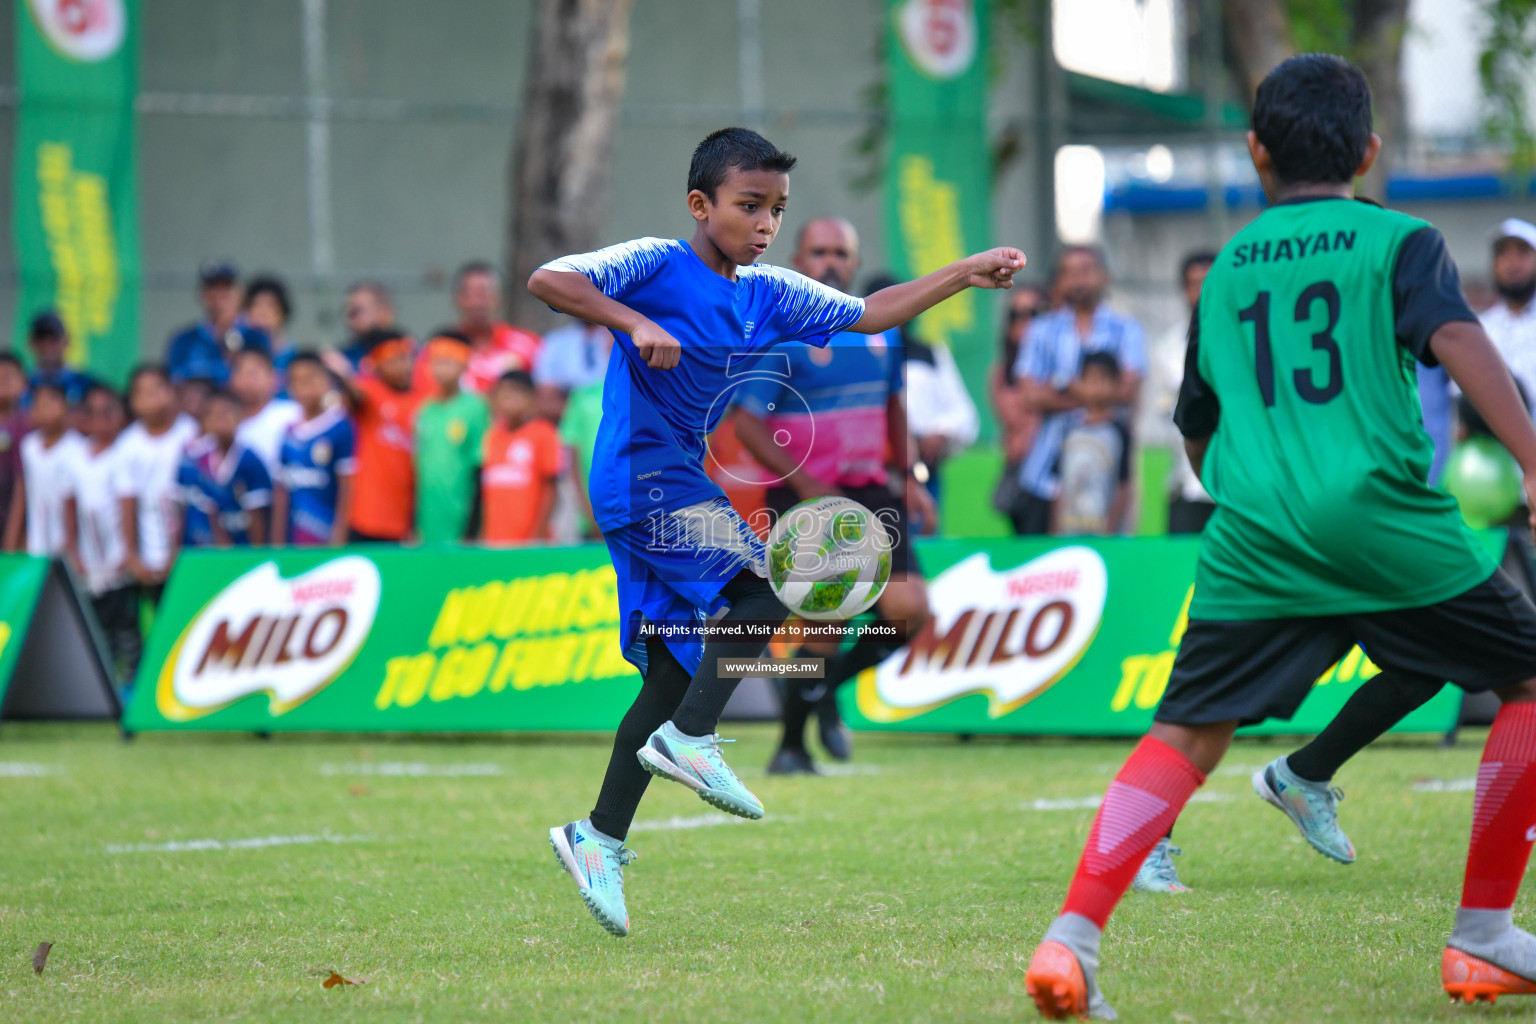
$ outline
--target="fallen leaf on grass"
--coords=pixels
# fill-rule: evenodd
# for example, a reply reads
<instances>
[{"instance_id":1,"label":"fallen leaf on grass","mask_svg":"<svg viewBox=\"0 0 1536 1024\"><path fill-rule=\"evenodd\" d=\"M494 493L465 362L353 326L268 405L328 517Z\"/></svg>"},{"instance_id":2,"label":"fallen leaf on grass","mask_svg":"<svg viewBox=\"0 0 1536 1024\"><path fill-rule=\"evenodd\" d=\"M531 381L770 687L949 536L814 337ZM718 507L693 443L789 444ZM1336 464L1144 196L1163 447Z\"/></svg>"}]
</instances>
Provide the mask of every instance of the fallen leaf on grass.
<instances>
[{"instance_id":1,"label":"fallen leaf on grass","mask_svg":"<svg viewBox=\"0 0 1536 1024\"><path fill-rule=\"evenodd\" d=\"M31 958L33 969L35 974L42 974L53 943L45 941L40 943L34 951Z\"/></svg>"},{"instance_id":2,"label":"fallen leaf on grass","mask_svg":"<svg viewBox=\"0 0 1536 1024\"><path fill-rule=\"evenodd\" d=\"M368 979L359 977L355 978L343 976L332 970L322 984L324 988L328 989L339 986L348 986L366 984Z\"/></svg>"},{"instance_id":3,"label":"fallen leaf on grass","mask_svg":"<svg viewBox=\"0 0 1536 1024\"><path fill-rule=\"evenodd\" d=\"M366 796L371 792L368 786L359 784L355 784L349 787L349 792L356 797Z\"/></svg>"}]
</instances>

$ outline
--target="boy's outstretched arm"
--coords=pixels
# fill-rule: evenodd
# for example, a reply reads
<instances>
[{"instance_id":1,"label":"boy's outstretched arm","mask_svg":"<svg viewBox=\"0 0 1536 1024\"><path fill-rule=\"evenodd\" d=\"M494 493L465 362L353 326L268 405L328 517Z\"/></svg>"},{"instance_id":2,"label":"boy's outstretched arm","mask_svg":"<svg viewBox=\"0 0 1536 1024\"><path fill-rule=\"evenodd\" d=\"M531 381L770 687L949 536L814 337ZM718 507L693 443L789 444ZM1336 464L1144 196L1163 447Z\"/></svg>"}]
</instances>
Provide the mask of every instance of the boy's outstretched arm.
<instances>
[{"instance_id":1,"label":"boy's outstretched arm","mask_svg":"<svg viewBox=\"0 0 1536 1024\"><path fill-rule=\"evenodd\" d=\"M1494 347L1480 324L1468 321L1453 321L1441 325L1430 338L1430 349L1487 423L1493 434L1518 462L1524 474L1524 488L1533 526L1536 530L1536 431L1529 412L1521 398L1503 358Z\"/></svg>"},{"instance_id":2,"label":"boy's outstretched arm","mask_svg":"<svg viewBox=\"0 0 1536 1024\"><path fill-rule=\"evenodd\" d=\"M1011 288L1013 274L1024 267L1027 258L1015 248L1001 247L973 255L916 280L888 287L866 297L864 315L847 329L859 333L876 334L908 322L931 307L969 287L990 288Z\"/></svg>"},{"instance_id":3,"label":"boy's outstretched arm","mask_svg":"<svg viewBox=\"0 0 1536 1024\"><path fill-rule=\"evenodd\" d=\"M676 366L681 355L679 342L661 327L624 304L606 295L584 274L540 268L531 275L527 287L531 294L560 312L629 335L640 354L652 369L669 369Z\"/></svg>"}]
</instances>

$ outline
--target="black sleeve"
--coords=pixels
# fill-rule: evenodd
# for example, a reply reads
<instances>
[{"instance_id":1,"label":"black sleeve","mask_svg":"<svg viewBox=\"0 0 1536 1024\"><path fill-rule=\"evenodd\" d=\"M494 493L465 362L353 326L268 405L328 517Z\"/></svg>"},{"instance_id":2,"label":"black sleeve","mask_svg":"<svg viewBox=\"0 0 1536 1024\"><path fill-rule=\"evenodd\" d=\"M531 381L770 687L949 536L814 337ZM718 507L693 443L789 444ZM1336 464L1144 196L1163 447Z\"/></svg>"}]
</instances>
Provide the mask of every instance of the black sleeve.
<instances>
[{"instance_id":1,"label":"black sleeve","mask_svg":"<svg viewBox=\"0 0 1536 1024\"><path fill-rule=\"evenodd\" d=\"M1128 482L1131 476L1132 462L1132 439L1130 431L1125 424L1117 420L1115 426L1120 436L1121 444L1121 450L1118 469L1118 483L1123 484Z\"/></svg>"},{"instance_id":2,"label":"black sleeve","mask_svg":"<svg viewBox=\"0 0 1536 1024\"><path fill-rule=\"evenodd\" d=\"M1182 435L1187 438L1204 438L1213 434L1219 422L1220 404L1218 397L1201 375L1198 368L1199 330L1198 306L1192 314L1188 334L1184 374L1173 418Z\"/></svg>"},{"instance_id":3,"label":"black sleeve","mask_svg":"<svg viewBox=\"0 0 1536 1024\"><path fill-rule=\"evenodd\" d=\"M1439 363L1428 345L1437 328L1449 322L1478 320L1461 291L1458 271L1446 248L1443 236L1434 227L1423 227L1407 237L1399 248L1392 281L1395 331L1398 342L1426 366L1435 366Z\"/></svg>"}]
</instances>

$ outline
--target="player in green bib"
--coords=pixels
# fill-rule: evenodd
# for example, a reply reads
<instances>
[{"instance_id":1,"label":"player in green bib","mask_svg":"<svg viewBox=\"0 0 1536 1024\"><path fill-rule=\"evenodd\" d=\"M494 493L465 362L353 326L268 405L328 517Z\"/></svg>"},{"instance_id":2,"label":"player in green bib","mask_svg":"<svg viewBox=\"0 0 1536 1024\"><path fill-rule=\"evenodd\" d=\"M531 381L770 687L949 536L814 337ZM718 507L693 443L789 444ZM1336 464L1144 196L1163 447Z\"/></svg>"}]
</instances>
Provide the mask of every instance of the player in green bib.
<instances>
[{"instance_id":1,"label":"player in green bib","mask_svg":"<svg viewBox=\"0 0 1536 1024\"><path fill-rule=\"evenodd\" d=\"M1354 179L1368 170L1379 151L1365 77L1342 58L1313 54L1289 59L1267 75L1256 96L1248 148L1272 205L1224 247L1205 282L1192 328L1176 417L1192 462L1218 507L1202 538L1190 618L1155 723L1107 790L1064 904L1026 971L1026 986L1044 1016L1114 1017L1095 980L1102 929L1144 859L1224 754L1238 725L1293 715L1319 675L1359 643L1383 671L1351 704L1362 719L1377 705L1383 729L1399 715L1390 692L1431 693L1448 679L1470 691L1493 691L1503 702L1484 751L1461 903L1442 961L1442 983L1454 999L1536 993L1536 938L1513 925L1512 908L1536 835L1536 608L1494 564L1462 521L1454 501L1426 483L1433 448L1421 422L1414 362L1444 366L1523 468L1529 505L1536 509L1536 432L1502 360L1467 305L1441 235L1425 222L1352 199ZM1255 776L1255 789L1295 819L1333 813L1328 789L1288 771L1283 757Z\"/></svg>"}]
</instances>

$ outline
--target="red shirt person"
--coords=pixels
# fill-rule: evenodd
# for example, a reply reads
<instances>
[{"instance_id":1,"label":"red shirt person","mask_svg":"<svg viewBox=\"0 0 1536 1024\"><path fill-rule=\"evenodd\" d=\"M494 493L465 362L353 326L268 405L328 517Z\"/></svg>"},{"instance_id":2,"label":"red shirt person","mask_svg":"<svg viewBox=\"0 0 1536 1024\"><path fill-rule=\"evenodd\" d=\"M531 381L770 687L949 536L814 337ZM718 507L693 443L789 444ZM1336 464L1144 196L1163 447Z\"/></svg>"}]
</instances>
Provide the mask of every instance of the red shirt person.
<instances>
[{"instance_id":1,"label":"red shirt person","mask_svg":"<svg viewBox=\"0 0 1536 1024\"><path fill-rule=\"evenodd\" d=\"M408 538L413 528L415 507L414 420L419 406L431 392L411 384L416 349L411 339L391 330L374 330L357 340L362 351L361 374L354 375L349 359L337 351L327 351L323 357L327 367L340 379L357 424L357 468L354 480L354 498L349 519L349 539L355 543L378 542L398 543Z\"/></svg>"},{"instance_id":2,"label":"red shirt person","mask_svg":"<svg viewBox=\"0 0 1536 1024\"><path fill-rule=\"evenodd\" d=\"M543 341L539 335L500 320L501 288L498 272L488 262L469 262L459 269L454 278L454 304L459 317L452 330L470 339L471 355L462 384L465 389L481 394L487 394L505 372L516 370L531 373ZM431 376L426 360L420 360L416 366L415 381L418 388L431 387Z\"/></svg>"},{"instance_id":3,"label":"red shirt person","mask_svg":"<svg viewBox=\"0 0 1536 1024\"><path fill-rule=\"evenodd\" d=\"M562 461L562 448L554 425L535 413L534 385L530 374L516 369L501 376L490 394L496 421L485 437L481 473L481 539L487 543L509 544L548 539Z\"/></svg>"}]
</instances>

